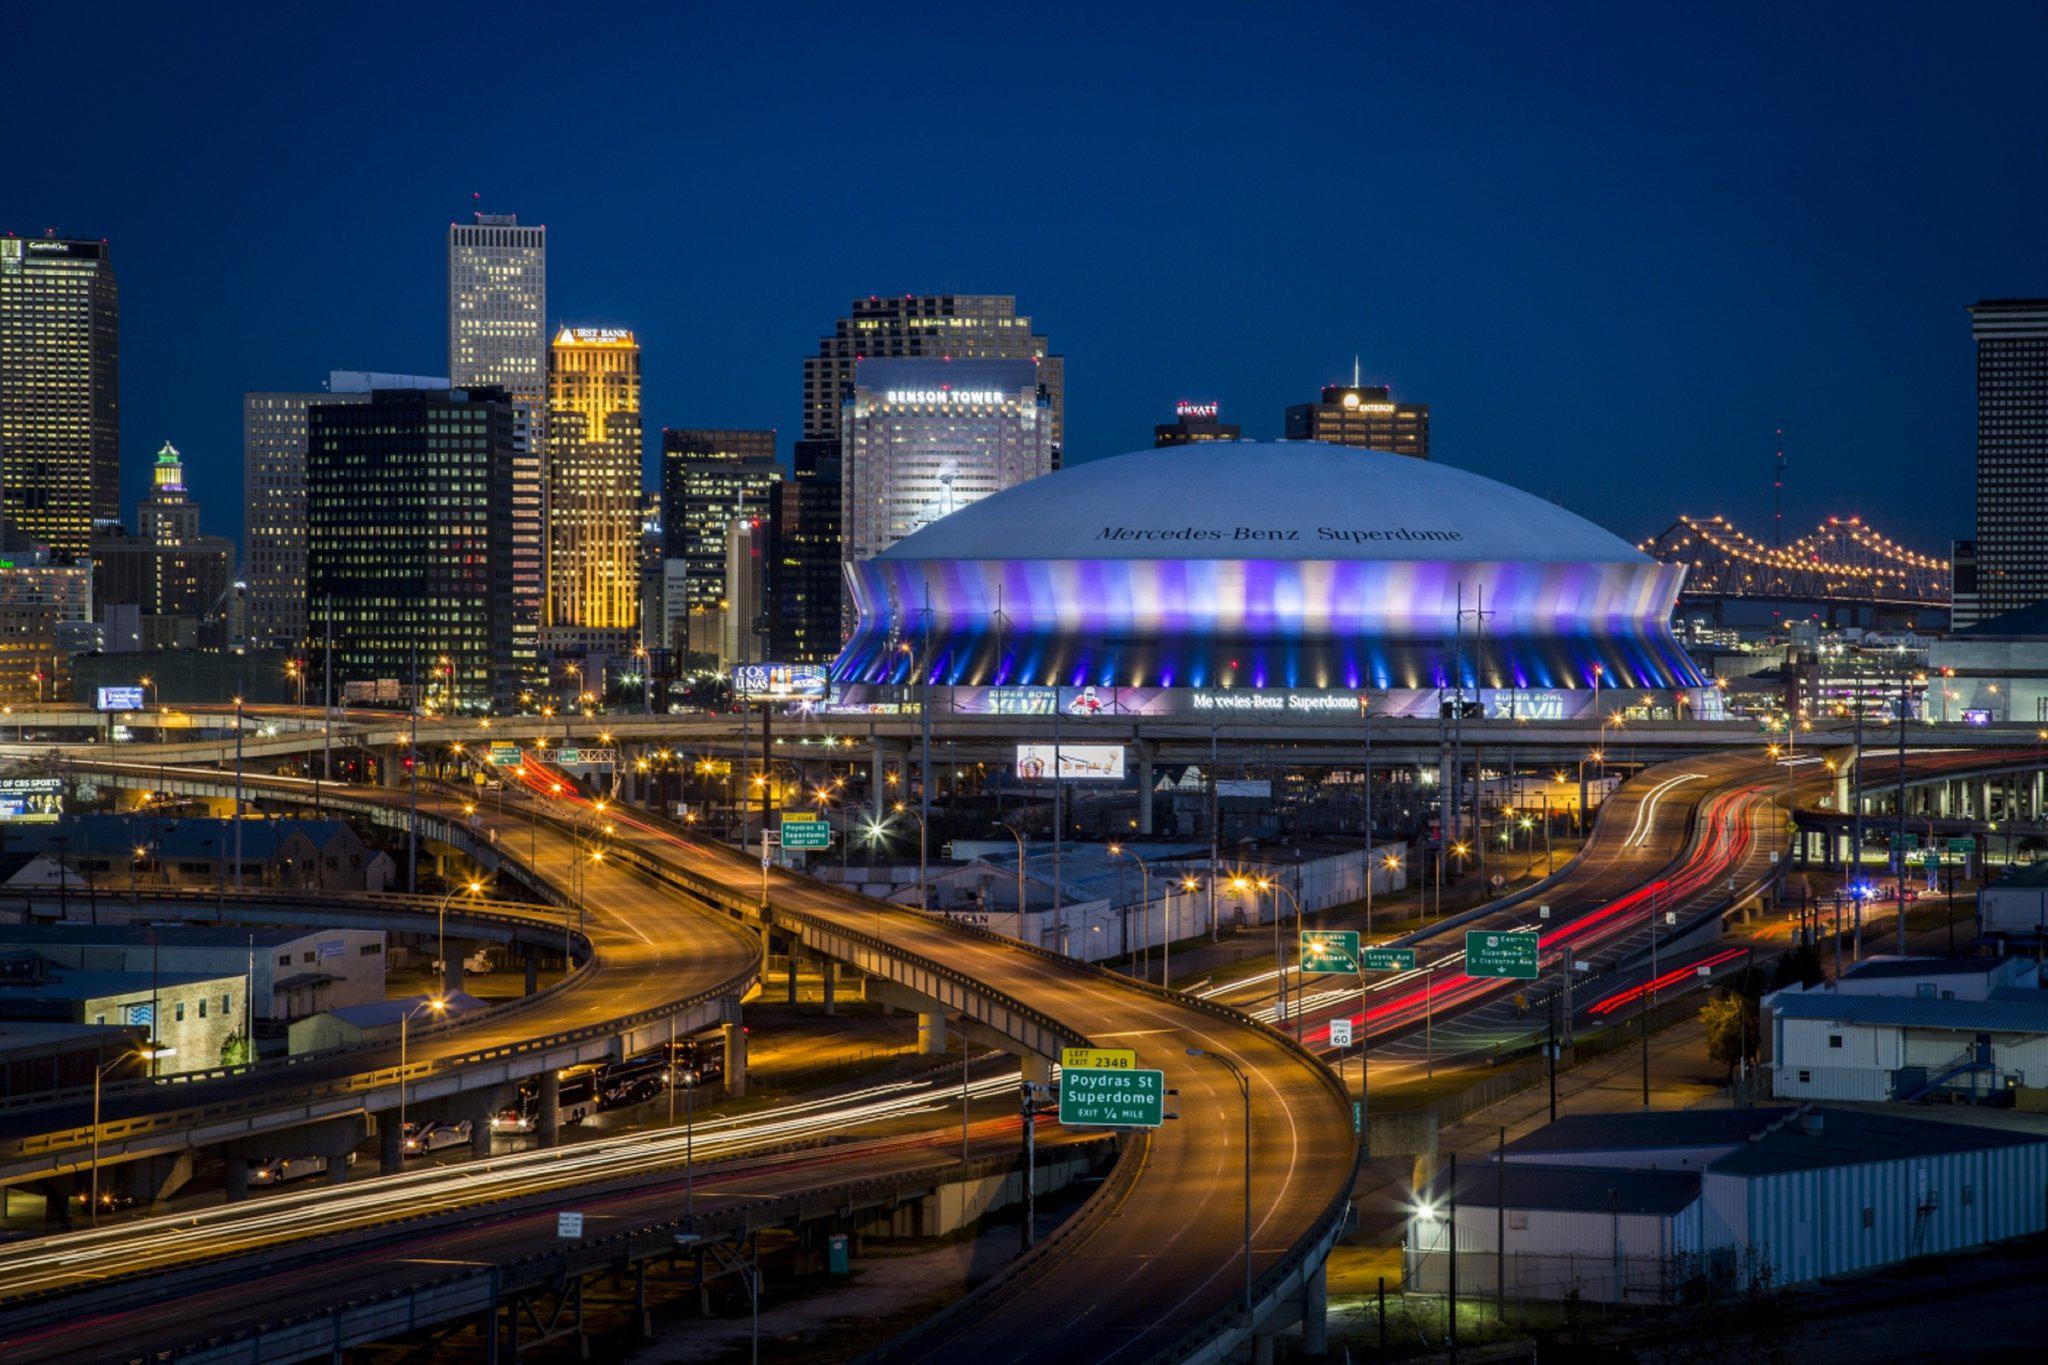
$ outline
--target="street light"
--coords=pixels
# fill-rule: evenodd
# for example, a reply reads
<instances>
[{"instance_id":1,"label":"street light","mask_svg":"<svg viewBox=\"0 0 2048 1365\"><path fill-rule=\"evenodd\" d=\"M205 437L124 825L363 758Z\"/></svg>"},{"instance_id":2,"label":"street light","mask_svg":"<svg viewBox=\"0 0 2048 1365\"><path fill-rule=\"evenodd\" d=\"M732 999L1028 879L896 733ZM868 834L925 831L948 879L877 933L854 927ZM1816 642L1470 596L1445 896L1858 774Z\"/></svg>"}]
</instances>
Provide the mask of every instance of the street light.
<instances>
[{"instance_id":1,"label":"street light","mask_svg":"<svg viewBox=\"0 0 2048 1365\"><path fill-rule=\"evenodd\" d=\"M1018 927L1020 937L1024 932L1025 896L1025 840L1020 830L1006 825L996 825L995 828L1009 834L1016 842L1018 859L1016 877L1016 891L1017 911L1019 916Z\"/></svg>"},{"instance_id":2,"label":"street light","mask_svg":"<svg viewBox=\"0 0 2048 1365\"><path fill-rule=\"evenodd\" d=\"M451 889L441 900L437 908L437 948L440 959L443 984L445 990L448 977L447 957L445 943L445 911L452 898L465 890L473 896L481 892L482 881L472 880L463 887Z\"/></svg>"},{"instance_id":3,"label":"street light","mask_svg":"<svg viewBox=\"0 0 2048 1365\"><path fill-rule=\"evenodd\" d=\"M436 1016L446 1011L448 1003L445 998L431 996L422 1000L401 1015L401 1051L399 1084L400 1088L399 1121L401 1162L406 1131L406 1115L409 1086L406 1074L407 1060L408 1030L410 1019L423 1010L431 1010Z\"/></svg>"},{"instance_id":4,"label":"street light","mask_svg":"<svg viewBox=\"0 0 2048 1365\"><path fill-rule=\"evenodd\" d=\"M176 1048L146 1046L133 1052L123 1053L111 1059L96 1069L93 1081L92 1149L90 1183L90 1224L96 1228L100 1202L99 1195L100 1145L101 1135L101 1088L104 1077L122 1063L132 1060L154 1061L159 1058L176 1054Z\"/></svg>"},{"instance_id":5,"label":"street light","mask_svg":"<svg viewBox=\"0 0 2048 1365\"><path fill-rule=\"evenodd\" d=\"M921 912L928 912L927 869L927 827L925 817L918 812L909 810L904 802L899 801L894 804L895 813L906 814L917 821L920 833L919 844L919 907Z\"/></svg>"},{"instance_id":6,"label":"street light","mask_svg":"<svg viewBox=\"0 0 2048 1365\"><path fill-rule=\"evenodd\" d=\"M1230 1070L1240 1092L1243 1109L1243 1285L1243 1307L1248 1330L1252 1320L1251 1189L1250 1170L1251 1112L1248 1077L1241 1068L1227 1057L1191 1046L1185 1052L1191 1057L1208 1057Z\"/></svg>"},{"instance_id":7,"label":"street light","mask_svg":"<svg viewBox=\"0 0 2048 1365\"><path fill-rule=\"evenodd\" d=\"M1144 860L1134 854L1133 859L1141 875L1141 897L1140 926L1141 934L1148 933L1144 919L1149 913L1149 870ZM1111 857L1121 857L1125 851L1121 844L1112 843L1108 845L1108 852ZM1127 955L1131 953L1130 945L1127 941L1123 946ZM1136 966L1134 957L1132 967Z\"/></svg>"}]
</instances>

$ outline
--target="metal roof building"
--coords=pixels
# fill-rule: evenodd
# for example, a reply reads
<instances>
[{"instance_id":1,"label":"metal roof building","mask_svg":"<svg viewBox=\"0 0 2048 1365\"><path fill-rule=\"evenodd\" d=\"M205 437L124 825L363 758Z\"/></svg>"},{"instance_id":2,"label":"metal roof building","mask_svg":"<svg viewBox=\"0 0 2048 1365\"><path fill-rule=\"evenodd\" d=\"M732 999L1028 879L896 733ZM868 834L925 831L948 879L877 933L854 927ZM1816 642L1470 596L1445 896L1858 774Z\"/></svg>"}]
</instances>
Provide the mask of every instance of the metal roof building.
<instances>
[{"instance_id":1,"label":"metal roof building","mask_svg":"<svg viewBox=\"0 0 2048 1365\"><path fill-rule=\"evenodd\" d=\"M2038 1232L2048 1226L2048 1136L1874 1111L1805 1107L1584 1115L1566 1118L1507 1146L1502 1162L1462 1167L1456 1179L1456 1250L1465 1284L1491 1286L1500 1274L1513 1296L1666 1302L1699 1277L1783 1286ZM1407 1240L1409 1284L1428 1292L1448 1281L1453 1187L1446 1173L1419 1195Z\"/></svg>"},{"instance_id":2,"label":"metal roof building","mask_svg":"<svg viewBox=\"0 0 2048 1365\"><path fill-rule=\"evenodd\" d=\"M1993 987L1985 999L1847 993L1821 989L1783 990L1766 997L1766 1033L1771 1042L1773 1092L1778 1098L1870 1101L1913 1100L1941 1088L1980 1096L2004 1089L2048 1087L2048 993L2035 988Z\"/></svg>"}]
</instances>

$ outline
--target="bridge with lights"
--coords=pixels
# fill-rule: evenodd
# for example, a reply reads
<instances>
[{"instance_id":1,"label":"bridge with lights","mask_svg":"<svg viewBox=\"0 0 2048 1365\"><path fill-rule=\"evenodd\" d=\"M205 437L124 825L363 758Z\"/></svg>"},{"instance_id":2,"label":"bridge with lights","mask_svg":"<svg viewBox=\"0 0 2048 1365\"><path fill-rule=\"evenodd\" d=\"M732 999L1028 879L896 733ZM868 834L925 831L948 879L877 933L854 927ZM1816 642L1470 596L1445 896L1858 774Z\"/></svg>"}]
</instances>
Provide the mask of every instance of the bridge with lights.
<instances>
[{"instance_id":1,"label":"bridge with lights","mask_svg":"<svg viewBox=\"0 0 2048 1365\"><path fill-rule=\"evenodd\" d=\"M1732 599L1820 604L1831 610L1870 608L1899 613L1948 609L1950 598L1949 562L1907 549L1855 517L1830 517L1813 531L1779 548L1765 544L1721 516L1698 518L1683 514L1665 531L1640 543L1638 548L1658 561L1688 567L1680 603L1719 605Z\"/></svg>"}]
</instances>

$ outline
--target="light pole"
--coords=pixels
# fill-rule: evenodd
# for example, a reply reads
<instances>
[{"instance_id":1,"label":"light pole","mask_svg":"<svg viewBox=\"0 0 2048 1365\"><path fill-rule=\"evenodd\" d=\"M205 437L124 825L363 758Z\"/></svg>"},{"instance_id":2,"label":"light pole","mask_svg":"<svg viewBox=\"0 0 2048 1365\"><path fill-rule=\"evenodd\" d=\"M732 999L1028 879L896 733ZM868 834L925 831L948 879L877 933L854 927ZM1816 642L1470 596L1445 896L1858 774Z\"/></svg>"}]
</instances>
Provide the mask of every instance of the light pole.
<instances>
[{"instance_id":1,"label":"light pole","mask_svg":"<svg viewBox=\"0 0 2048 1365\"><path fill-rule=\"evenodd\" d=\"M895 811L900 814L907 814L917 821L919 833L919 907L921 912L928 912L927 863L927 826L925 816L916 811L910 810L904 802L895 803Z\"/></svg>"},{"instance_id":2,"label":"light pole","mask_svg":"<svg viewBox=\"0 0 2048 1365\"><path fill-rule=\"evenodd\" d=\"M1219 1063L1229 1070L1240 1092L1243 1108L1243 1264L1243 1307L1247 1329L1251 1327L1253 1280L1252 1272L1250 1147L1251 1135L1251 1110L1248 1078L1244 1070L1226 1056L1189 1046L1186 1051L1190 1057L1206 1057Z\"/></svg>"},{"instance_id":3,"label":"light pole","mask_svg":"<svg viewBox=\"0 0 2048 1365\"><path fill-rule=\"evenodd\" d=\"M1275 879L1262 879L1262 886L1287 897L1295 912L1297 933L1297 955L1295 987L1290 998L1297 1044L1301 1039L1301 997L1305 989L1302 960L1299 949L1300 937L1303 930L1303 917L1301 904L1296 894ZM1276 902L1276 943L1278 938L1279 907ZM1284 961L1279 964L1284 983Z\"/></svg>"},{"instance_id":4,"label":"light pole","mask_svg":"<svg viewBox=\"0 0 2048 1365\"><path fill-rule=\"evenodd\" d=\"M93 1080L92 1149L90 1183L90 1225L96 1227L99 1208L99 1185L101 1118L101 1088L104 1077L115 1068L125 1062L138 1059L153 1062L159 1057L175 1055L175 1048L159 1048L152 1045L133 1052L123 1053L97 1068Z\"/></svg>"},{"instance_id":5,"label":"light pole","mask_svg":"<svg viewBox=\"0 0 2048 1365\"><path fill-rule=\"evenodd\" d=\"M399 1085L400 1089L399 1120L401 1159L402 1165L406 1126L406 1117L409 1086L406 1074L407 1060L408 1031L410 1019L423 1010L431 1010L436 1016L446 1011L447 1003L446 998L427 997L401 1015L401 1051Z\"/></svg>"},{"instance_id":6,"label":"light pole","mask_svg":"<svg viewBox=\"0 0 2048 1365\"><path fill-rule=\"evenodd\" d=\"M1149 889L1149 870L1143 858L1133 854L1132 858L1141 874L1141 898L1140 927L1141 935L1150 936L1146 925L1146 917L1149 913L1150 894ZM1108 853L1113 857L1122 857L1126 849L1120 844L1112 843L1108 845ZM1127 954L1131 952L1128 942L1123 945ZM1134 969L1136 964L1134 959L1132 965Z\"/></svg>"},{"instance_id":7,"label":"light pole","mask_svg":"<svg viewBox=\"0 0 2048 1365\"><path fill-rule=\"evenodd\" d=\"M1016 894L1019 935L1023 934L1025 907L1025 841L1021 831L1006 825L999 825L995 827L1009 834L1016 842L1018 858L1016 877Z\"/></svg>"},{"instance_id":8,"label":"light pole","mask_svg":"<svg viewBox=\"0 0 2048 1365\"><path fill-rule=\"evenodd\" d=\"M441 900L437 908L437 950L440 958L444 990L448 979L447 958L445 943L445 912L450 901L465 890L473 896L482 890L482 882L473 880L464 887L460 887L450 890Z\"/></svg>"}]
</instances>

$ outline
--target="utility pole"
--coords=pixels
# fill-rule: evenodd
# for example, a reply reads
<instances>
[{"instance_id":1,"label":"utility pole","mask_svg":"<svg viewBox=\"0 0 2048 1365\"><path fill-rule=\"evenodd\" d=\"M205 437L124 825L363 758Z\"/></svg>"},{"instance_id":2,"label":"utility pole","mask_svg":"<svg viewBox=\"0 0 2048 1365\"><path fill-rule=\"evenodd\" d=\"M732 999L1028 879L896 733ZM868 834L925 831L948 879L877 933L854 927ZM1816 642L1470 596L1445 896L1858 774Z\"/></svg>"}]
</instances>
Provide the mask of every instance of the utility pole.
<instances>
[{"instance_id":1,"label":"utility pole","mask_svg":"<svg viewBox=\"0 0 2048 1365\"><path fill-rule=\"evenodd\" d=\"M1907 787L1906 749L1908 714L1907 673L1902 665L1900 673L1899 706L1898 783L1896 801L1896 836L1894 841L1895 883L1898 915L1897 938L1897 953L1902 958L1906 955L1907 947L1905 884L1907 867L1904 842Z\"/></svg>"},{"instance_id":2,"label":"utility pole","mask_svg":"<svg viewBox=\"0 0 2048 1365\"><path fill-rule=\"evenodd\" d=\"M235 885L238 891L243 888L243 823L244 805L243 782L243 697L242 682L238 680L235 702L235 786L233 854L235 862Z\"/></svg>"}]
</instances>

